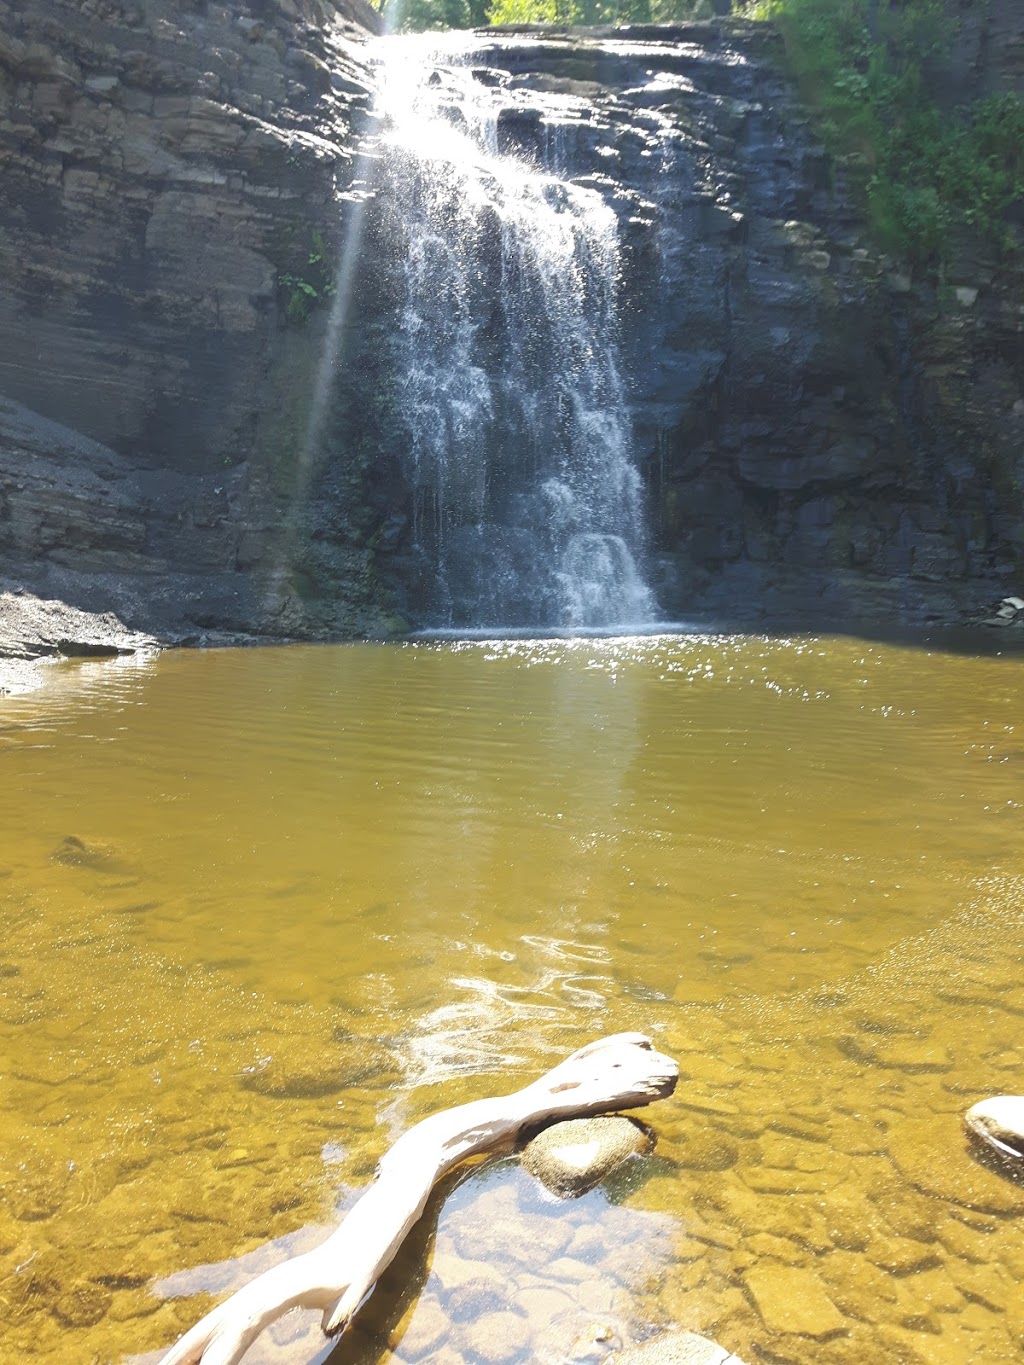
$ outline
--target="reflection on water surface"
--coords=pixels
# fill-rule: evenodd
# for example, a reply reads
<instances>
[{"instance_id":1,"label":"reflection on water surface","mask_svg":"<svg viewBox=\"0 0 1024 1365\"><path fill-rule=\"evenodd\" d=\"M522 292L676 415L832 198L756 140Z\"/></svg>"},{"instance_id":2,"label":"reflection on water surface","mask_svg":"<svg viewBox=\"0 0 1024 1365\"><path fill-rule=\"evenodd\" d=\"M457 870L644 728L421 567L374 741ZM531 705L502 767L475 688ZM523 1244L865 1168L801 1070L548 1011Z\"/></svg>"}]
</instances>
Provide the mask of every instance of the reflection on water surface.
<instances>
[{"instance_id":1,"label":"reflection on water surface","mask_svg":"<svg viewBox=\"0 0 1024 1365\"><path fill-rule=\"evenodd\" d=\"M0 911L0 1142L6 1155L0 1222L0 1358L63 1361L148 1359L256 1260L229 1265L272 1239L311 1238L368 1179L384 1146L423 1113L528 1079L559 1056L602 1032L642 1027L682 1063L678 1097L651 1110L658 1155L623 1183L552 1208L513 1163L497 1163L451 1189L420 1236L331 1361L476 1361L525 1359L568 1360L595 1326L627 1339L668 1321L709 1333L746 1357L793 1361L1001 1362L1020 1353L1023 1187L983 1167L965 1148L959 1116L977 1097L1022 1086L1022 661L949 656L843 640L653 639L314 647L167 655L144 665L81 667L41 693L0 702ZM252 1359L308 1361L321 1345L296 1318Z\"/></svg>"}]
</instances>

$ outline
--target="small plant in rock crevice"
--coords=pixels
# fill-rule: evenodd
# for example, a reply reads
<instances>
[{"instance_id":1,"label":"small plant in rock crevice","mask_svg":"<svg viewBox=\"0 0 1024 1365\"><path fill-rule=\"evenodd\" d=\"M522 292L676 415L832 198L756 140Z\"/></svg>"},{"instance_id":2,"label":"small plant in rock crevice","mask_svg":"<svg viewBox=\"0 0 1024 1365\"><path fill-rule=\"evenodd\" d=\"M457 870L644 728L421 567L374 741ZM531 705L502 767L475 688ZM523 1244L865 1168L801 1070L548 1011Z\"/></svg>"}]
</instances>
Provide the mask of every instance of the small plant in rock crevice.
<instances>
[{"instance_id":1,"label":"small plant in rock crevice","mask_svg":"<svg viewBox=\"0 0 1024 1365\"><path fill-rule=\"evenodd\" d=\"M283 271L278 273L277 283L284 296L286 318L293 323L300 324L307 321L313 309L333 295L335 286L333 265L323 234L316 229L312 235L311 247L301 273Z\"/></svg>"}]
</instances>

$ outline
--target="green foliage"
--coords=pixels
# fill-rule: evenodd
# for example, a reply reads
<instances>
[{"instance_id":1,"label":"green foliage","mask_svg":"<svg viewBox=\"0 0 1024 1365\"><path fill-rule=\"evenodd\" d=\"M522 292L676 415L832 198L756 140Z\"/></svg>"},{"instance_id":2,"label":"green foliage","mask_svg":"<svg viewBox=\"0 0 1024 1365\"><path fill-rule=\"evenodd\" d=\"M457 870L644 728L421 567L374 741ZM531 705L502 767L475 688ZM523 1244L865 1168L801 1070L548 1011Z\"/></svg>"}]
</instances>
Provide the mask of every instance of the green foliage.
<instances>
[{"instance_id":1,"label":"green foliage","mask_svg":"<svg viewBox=\"0 0 1024 1365\"><path fill-rule=\"evenodd\" d=\"M485 0L389 0L384 6L384 12L390 27L395 31L437 31L453 29L464 29L483 22Z\"/></svg>"},{"instance_id":2,"label":"green foliage","mask_svg":"<svg viewBox=\"0 0 1024 1365\"><path fill-rule=\"evenodd\" d=\"M487 16L487 22L493 25L516 24L537 24L582 25L628 23L647 23L657 19L692 17L694 9L708 0L492 0ZM664 12L657 13L659 4Z\"/></svg>"},{"instance_id":3,"label":"green foliage","mask_svg":"<svg viewBox=\"0 0 1024 1365\"><path fill-rule=\"evenodd\" d=\"M751 17L775 20L783 31L791 64L807 99L818 109L825 143L852 167L862 166L864 190L873 227L884 245L916 265L942 274L958 230L967 229L1003 255L1019 249L1005 214L1011 204L1024 198L1024 98L1007 94L953 110L941 110L933 94L956 32L939 0L758 0L747 10Z\"/></svg>"},{"instance_id":4,"label":"green foliage","mask_svg":"<svg viewBox=\"0 0 1024 1365\"><path fill-rule=\"evenodd\" d=\"M716 12L712 0L651 0L651 17L653 22L658 23L705 20L713 18Z\"/></svg>"},{"instance_id":5,"label":"green foliage","mask_svg":"<svg viewBox=\"0 0 1024 1365\"><path fill-rule=\"evenodd\" d=\"M381 6L393 30L406 31L444 30L489 25L555 24L564 26L601 24L665 22L710 18L715 12L715 0L382 0Z\"/></svg>"},{"instance_id":6,"label":"green foliage","mask_svg":"<svg viewBox=\"0 0 1024 1365\"><path fill-rule=\"evenodd\" d=\"M303 323L308 319L314 306L334 294L334 274L333 265L324 238L318 230L312 233L312 245L301 274L290 272L280 272L277 277L279 288L284 291L286 302L286 316L292 323Z\"/></svg>"}]
</instances>

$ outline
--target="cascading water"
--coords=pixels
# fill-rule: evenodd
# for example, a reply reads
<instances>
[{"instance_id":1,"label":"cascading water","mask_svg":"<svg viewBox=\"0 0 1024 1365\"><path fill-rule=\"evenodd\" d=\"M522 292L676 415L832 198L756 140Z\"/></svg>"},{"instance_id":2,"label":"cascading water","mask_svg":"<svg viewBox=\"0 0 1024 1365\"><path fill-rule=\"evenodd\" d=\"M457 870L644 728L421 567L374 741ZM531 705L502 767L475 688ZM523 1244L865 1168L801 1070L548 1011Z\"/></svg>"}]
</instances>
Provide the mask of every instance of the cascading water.
<instances>
[{"instance_id":1,"label":"cascading water","mask_svg":"<svg viewBox=\"0 0 1024 1365\"><path fill-rule=\"evenodd\" d=\"M632 460L630 421L618 347L617 293L619 246L617 214L596 189L575 183L560 172L557 98L549 97L551 117L535 159L500 148L502 119L523 111L506 77L475 66L472 38L383 38L374 46L380 81L377 145L380 191L390 199L405 254L397 403L408 446L405 474L415 493L414 534L437 573L429 609L436 625L565 628L635 625L651 620L656 604L637 567L643 551L641 482ZM580 100L566 101L564 118L579 117Z\"/></svg>"}]
</instances>

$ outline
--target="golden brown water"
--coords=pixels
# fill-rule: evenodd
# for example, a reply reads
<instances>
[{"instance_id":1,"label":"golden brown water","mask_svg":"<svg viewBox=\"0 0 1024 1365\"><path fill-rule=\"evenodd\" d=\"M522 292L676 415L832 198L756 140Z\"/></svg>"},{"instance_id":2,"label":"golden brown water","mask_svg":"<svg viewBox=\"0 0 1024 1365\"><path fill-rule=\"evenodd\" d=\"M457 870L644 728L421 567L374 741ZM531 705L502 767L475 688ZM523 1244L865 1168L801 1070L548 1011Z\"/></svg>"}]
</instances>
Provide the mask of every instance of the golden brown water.
<instances>
[{"instance_id":1,"label":"golden brown water","mask_svg":"<svg viewBox=\"0 0 1024 1365\"><path fill-rule=\"evenodd\" d=\"M513 1161L489 1165L445 1193L397 1267L331 1365L397 1359L470 1365L597 1358L607 1345L670 1323L709 1333L751 1361L996 1363L1020 1358L1024 1187L982 1166L962 1139L961 1112L984 1094L1023 1090L1024 661L951 656L843 640L669 639L343 647L172 654L144 663L71 667L39 694L0 700L0 1151L0 1360L147 1361L225 1289L285 1250L308 1244L368 1179L384 1146L422 1113L518 1083L599 1033L641 1027L681 1061L678 1096L647 1111L660 1139L656 1155L573 1204L554 1204ZM254 1361L308 1361L328 1354L300 1317L251 1352Z\"/></svg>"}]
</instances>

